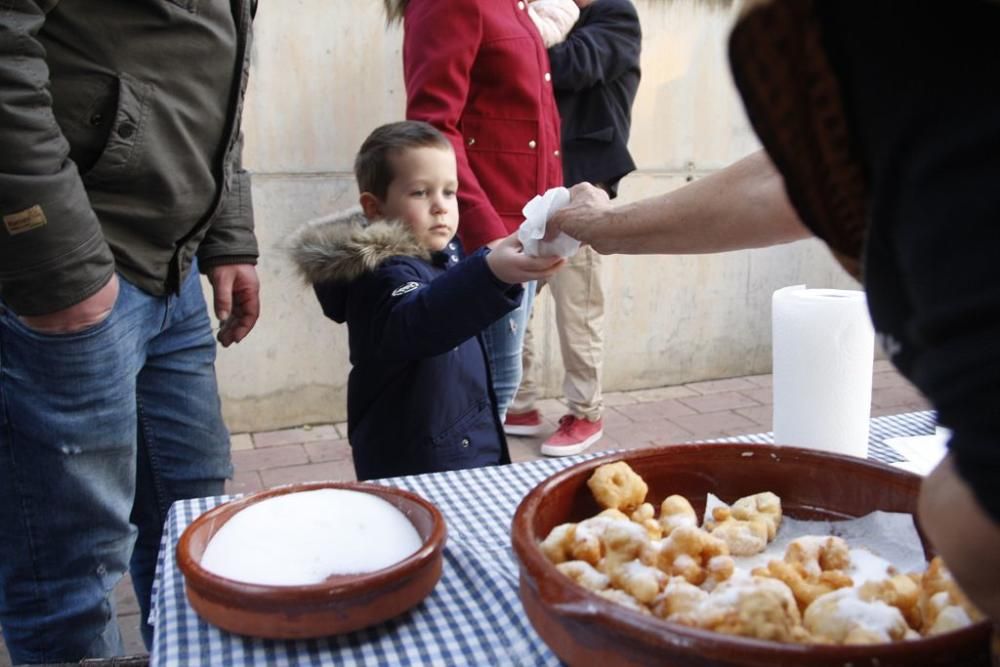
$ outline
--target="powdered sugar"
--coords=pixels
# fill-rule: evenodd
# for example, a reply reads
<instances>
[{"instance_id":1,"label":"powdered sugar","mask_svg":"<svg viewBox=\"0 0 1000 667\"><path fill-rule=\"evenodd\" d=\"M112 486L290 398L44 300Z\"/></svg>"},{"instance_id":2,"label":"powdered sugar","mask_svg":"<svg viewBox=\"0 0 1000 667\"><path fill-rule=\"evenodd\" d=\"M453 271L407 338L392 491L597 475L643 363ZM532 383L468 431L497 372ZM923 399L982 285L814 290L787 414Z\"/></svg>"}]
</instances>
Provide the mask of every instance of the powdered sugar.
<instances>
[{"instance_id":1,"label":"powdered sugar","mask_svg":"<svg viewBox=\"0 0 1000 667\"><path fill-rule=\"evenodd\" d=\"M374 494L340 489L320 489L278 496L260 501L235 514L210 540L200 563L204 568L218 575L238 581L267 585L303 585L319 583L332 575L372 572L399 562L419 549L422 541L413 524L397 508Z\"/></svg>"}]
</instances>

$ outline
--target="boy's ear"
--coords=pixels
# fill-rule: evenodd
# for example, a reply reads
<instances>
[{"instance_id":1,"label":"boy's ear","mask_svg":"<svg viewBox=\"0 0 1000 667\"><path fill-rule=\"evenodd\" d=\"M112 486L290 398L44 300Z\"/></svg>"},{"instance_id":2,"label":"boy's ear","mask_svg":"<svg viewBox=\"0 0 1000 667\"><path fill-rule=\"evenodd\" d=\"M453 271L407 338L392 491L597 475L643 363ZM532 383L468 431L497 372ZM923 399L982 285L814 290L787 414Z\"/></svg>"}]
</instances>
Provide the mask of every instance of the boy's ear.
<instances>
[{"instance_id":1,"label":"boy's ear","mask_svg":"<svg viewBox=\"0 0 1000 667\"><path fill-rule=\"evenodd\" d=\"M383 217L381 204L376 196L369 192L364 192L360 194L359 203L366 218L373 220Z\"/></svg>"}]
</instances>

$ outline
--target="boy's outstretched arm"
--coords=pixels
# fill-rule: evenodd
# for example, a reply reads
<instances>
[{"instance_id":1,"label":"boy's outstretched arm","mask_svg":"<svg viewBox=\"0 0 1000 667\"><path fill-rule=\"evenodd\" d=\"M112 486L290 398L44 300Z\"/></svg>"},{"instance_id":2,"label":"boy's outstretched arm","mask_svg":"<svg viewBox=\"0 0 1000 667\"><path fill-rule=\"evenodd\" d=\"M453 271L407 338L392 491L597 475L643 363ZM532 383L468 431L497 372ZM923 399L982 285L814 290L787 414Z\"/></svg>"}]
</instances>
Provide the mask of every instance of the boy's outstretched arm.
<instances>
[{"instance_id":1,"label":"boy's outstretched arm","mask_svg":"<svg viewBox=\"0 0 1000 667\"><path fill-rule=\"evenodd\" d=\"M445 353L478 333L520 304L523 290L519 284L512 285L498 279L490 269L486 261L487 251L483 248L432 280L407 261L397 261L385 264L368 280L356 298L375 306L367 329L375 340L381 356L393 359L420 359Z\"/></svg>"}]
</instances>

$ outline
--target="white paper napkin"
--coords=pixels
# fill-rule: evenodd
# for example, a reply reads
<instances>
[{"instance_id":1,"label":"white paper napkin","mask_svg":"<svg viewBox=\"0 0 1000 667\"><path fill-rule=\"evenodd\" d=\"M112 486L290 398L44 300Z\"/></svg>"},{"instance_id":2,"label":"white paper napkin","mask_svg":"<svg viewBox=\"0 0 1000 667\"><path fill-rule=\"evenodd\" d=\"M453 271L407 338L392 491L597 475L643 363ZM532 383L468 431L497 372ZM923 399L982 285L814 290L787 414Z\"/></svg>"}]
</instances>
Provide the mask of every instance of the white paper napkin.
<instances>
[{"instance_id":1,"label":"white paper napkin","mask_svg":"<svg viewBox=\"0 0 1000 667\"><path fill-rule=\"evenodd\" d=\"M904 457L907 461L891 465L925 476L943 459L947 452L947 443L951 435L950 430L937 426L933 435L887 438L884 442Z\"/></svg>"},{"instance_id":2,"label":"white paper napkin","mask_svg":"<svg viewBox=\"0 0 1000 667\"><path fill-rule=\"evenodd\" d=\"M788 544L795 539L809 535L829 535L841 537L847 541L853 561L855 549L863 549L887 561L903 572L923 572L927 564L920 536L916 529L912 515L905 513L875 511L861 517L834 521L807 521L784 516L774 539L761 554L734 558L738 567L747 571L757 567L765 567L770 560L782 560ZM706 500L705 516L709 516L713 508L724 503L721 499L709 493ZM856 584L862 583L856 579Z\"/></svg>"},{"instance_id":3,"label":"white paper napkin","mask_svg":"<svg viewBox=\"0 0 1000 667\"><path fill-rule=\"evenodd\" d=\"M570 199L569 190L563 186L548 190L545 194L536 196L526 204L522 210L525 219L518 229L518 238L523 245L525 254L531 256L559 256L568 258L574 255L581 245L579 241L562 232L552 241L543 241L548 219L557 211L569 203Z\"/></svg>"}]
</instances>

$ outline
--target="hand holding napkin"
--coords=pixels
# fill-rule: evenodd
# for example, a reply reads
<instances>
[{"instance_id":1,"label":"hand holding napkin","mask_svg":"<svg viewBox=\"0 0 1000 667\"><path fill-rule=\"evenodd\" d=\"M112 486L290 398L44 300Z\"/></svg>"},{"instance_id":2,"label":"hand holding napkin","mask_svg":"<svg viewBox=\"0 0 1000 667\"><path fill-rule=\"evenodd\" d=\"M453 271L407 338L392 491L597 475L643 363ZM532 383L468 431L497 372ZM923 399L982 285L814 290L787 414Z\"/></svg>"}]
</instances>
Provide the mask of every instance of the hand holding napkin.
<instances>
[{"instance_id":1,"label":"hand holding napkin","mask_svg":"<svg viewBox=\"0 0 1000 667\"><path fill-rule=\"evenodd\" d=\"M568 204L570 200L569 190L563 186L548 190L545 194L536 196L526 204L522 210L525 219L518 229L517 235L523 246L525 254L531 256L560 256L566 258L573 256L581 245L579 241L561 232L554 240L544 242L547 221L554 213Z\"/></svg>"}]
</instances>

